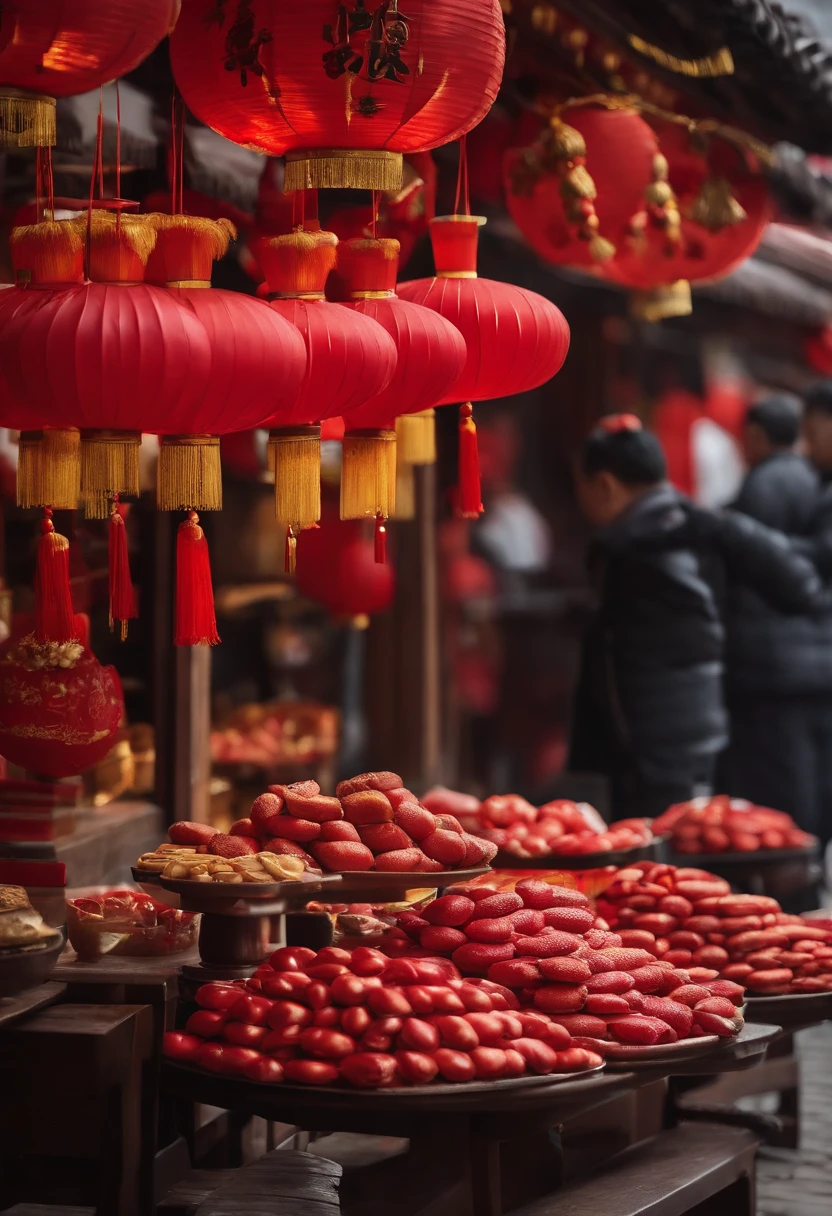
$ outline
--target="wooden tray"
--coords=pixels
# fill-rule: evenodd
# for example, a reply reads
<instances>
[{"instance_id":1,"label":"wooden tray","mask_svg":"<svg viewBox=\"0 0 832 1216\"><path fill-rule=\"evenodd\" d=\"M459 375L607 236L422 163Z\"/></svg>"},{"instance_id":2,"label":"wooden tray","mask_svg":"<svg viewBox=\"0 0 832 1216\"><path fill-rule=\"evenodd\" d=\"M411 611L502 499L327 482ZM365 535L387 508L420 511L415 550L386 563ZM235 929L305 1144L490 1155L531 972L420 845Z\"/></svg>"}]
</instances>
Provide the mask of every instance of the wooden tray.
<instances>
[{"instance_id":1,"label":"wooden tray","mask_svg":"<svg viewBox=\"0 0 832 1216\"><path fill-rule=\"evenodd\" d=\"M182 1095L192 1091L196 1100L214 1104L214 1096L223 1108L257 1111L303 1109L371 1112L422 1113L509 1108L515 1105L546 1105L555 1091L566 1096L573 1090L580 1089L603 1074L603 1065L582 1072L452 1084L443 1083L375 1090L281 1084L269 1085L232 1077L225 1077L170 1061L163 1061L163 1085Z\"/></svg>"},{"instance_id":2,"label":"wooden tray","mask_svg":"<svg viewBox=\"0 0 832 1216\"><path fill-rule=\"evenodd\" d=\"M659 1075L710 1075L726 1071L740 1071L751 1067L764 1056L768 1047L781 1033L780 1025L756 1023L745 1025L739 1034L729 1039L720 1038L705 1051L697 1054L669 1053L660 1058L631 1055L617 1060L608 1057L606 1062L608 1071L632 1071L636 1073L652 1069Z\"/></svg>"},{"instance_id":3,"label":"wooden tray","mask_svg":"<svg viewBox=\"0 0 832 1216\"><path fill-rule=\"evenodd\" d=\"M243 906L253 902L255 915L275 915L288 908L302 907L323 889L339 888L340 875L328 875L306 878L295 881L276 881L268 883L237 883L201 882L185 879L170 879L133 867L132 872L134 880L141 886L146 885L179 895L184 909L194 911L207 911L229 915L242 914L234 910L235 905Z\"/></svg>"},{"instance_id":4,"label":"wooden tray","mask_svg":"<svg viewBox=\"0 0 832 1216\"><path fill-rule=\"evenodd\" d=\"M672 844L668 845L668 861L675 866L697 868L712 871L715 866L741 866L757 868L761 866L775 865L798 860L811 860L819 855L820 842L816 841L811 845L780 849L762 849L754 851L690 854L680 854L672 851Z\"/></svg>"},{"instance_id":5,"label":"wooden tray","mask_svg":"<svg viewBox=\"0 0 832 1216\"><path fill-rule=\"evenodd\" d=\"M647 1046L631 1045L615 1043L607 1047L605 1059L611 1062L661 1061L667 1059L691 1058L710 1053L721 1041L719 1036L713 1035L666 1044Z\"/></svg>"},{"instance_id":6,"label":"wooden tray","mask_svg":"<svg viewBox=\"0 0 832 1216\"><path fill-rule=\"evenodd\" d=\"M55 930L54 937L46 940L47 944L34 949L23 949L0 952L0 997L10 997L44 983L52 972L65 945L65 937L62 930Z\"/></svg>"},{"instance_id":7,"label":"wooden tray","mask_svg":"<svg viewBox=\"0 0 832 1216\"><path fill-rule=\"evenodd\" d=\"M821 992L817 993L799 993L771 996L747 994L745 1015L748 1021L757 1022L774 1022L788 1029L798 1026L803 1027L823 1022L832 1018L832 992Z\"/></svg>"},{"instance_id":8,"label":"wooden tray","mask_svg":"<svg viewBox=\"0 0 832 1216\"><path fill-rule=\"evenodd\" d=\"M367 902L380 902L389 894L395 894L413 889L443 889L447 887L465 884L491 871L491 866L481 866L466 869L442 871L433 873L411 872L383 872L373 871L345 872L338 875L341 884L331 892L334 902L345 902L348 896L355 902L356 895Z\"/></svg>"},{"instance_id":9,"label":"wooden tray","mask_svg":"<svg viewBox=\"0 0 832 1216\"><path fill-rule=\"evenodd\" d=\"M633 863L646 860L663 861L667 837L661 836L644 845L627 850L615 850L590 854L548 854L536 857L520 858L502 851L498 852L492 864L494 868L505 869L525 869L575 871L594 869L612 865L621 868Z\"/></svg>"}]
</instances>

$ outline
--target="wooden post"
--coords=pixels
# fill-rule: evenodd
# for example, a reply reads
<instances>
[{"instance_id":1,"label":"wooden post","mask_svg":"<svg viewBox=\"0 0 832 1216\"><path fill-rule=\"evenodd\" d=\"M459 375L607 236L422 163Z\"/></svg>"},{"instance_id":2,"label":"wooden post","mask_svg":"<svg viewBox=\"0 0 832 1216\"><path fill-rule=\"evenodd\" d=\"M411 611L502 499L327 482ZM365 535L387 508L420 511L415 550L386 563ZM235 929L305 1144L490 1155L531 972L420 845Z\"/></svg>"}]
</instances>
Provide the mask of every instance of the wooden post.
<instances>
[{"instance_id":1,"label":"wooden post","mask_svg":"<svg viewBox=\"0 0 832 1216\"><path fill-rule=\"evenodd\" d=\"M439 594L436 527L436 465L416 467L417 522L419 549L419 567L418 576L421 595L420 645L421 673L420 685L421 701L421 733L419 751L420 779L425 788L437 783L442 776L441 672Z\"/></svg>"},{"instance_id":2,"label":"wooden post","mask_svg":"<svg viewBox=\"0 0 832 1216\"><path fill-rule=\"evenodd\" d=\"M174 728L174 818L209 822L211 757L210 752L211 704L211 647L207 646L177 647L175 656L176 706L176 717Z\"/></svg>"}]
</instances>

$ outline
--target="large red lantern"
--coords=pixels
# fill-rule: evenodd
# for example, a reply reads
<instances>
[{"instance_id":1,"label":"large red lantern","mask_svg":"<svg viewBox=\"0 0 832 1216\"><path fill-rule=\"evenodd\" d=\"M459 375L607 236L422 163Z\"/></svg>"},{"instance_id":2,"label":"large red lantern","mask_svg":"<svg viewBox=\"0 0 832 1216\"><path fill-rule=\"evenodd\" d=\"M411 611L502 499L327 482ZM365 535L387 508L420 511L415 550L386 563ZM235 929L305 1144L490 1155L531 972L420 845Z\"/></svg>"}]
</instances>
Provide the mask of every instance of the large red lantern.
<instances>
[{"instance_id":1,"label":"large red lantern","mask_svg":"<svg viewBox=\"0 0 832 1216\"><path fill-rule=\"evenodd\" d=\"M591 268L613 256L629 236L634 219L644 211L646 192L656 177L657 135L638 114L630 110L585 107L568 110L568 126L558 117L529 148L507 151L504 162L505 191L509 213L527 242L545 260L554 264Z\"/></svg>"},{"instance_id":2,"label":"large red lantern","mask_svg":"<svg viewBox=\"0 0 832 1216\"><path fill-rule=\"evenodd\" d=\"M225 255L233 228L226 222L188 216L155 214L148 218L157 230L156 244L147 264L146 281L165 285L177 302L202 322L211 346L211 374L186 434L173 434L168 426L161 442L157 484L157 505L164 510L188 509L215 510L222 507L222 486L219 454L220 435L257 426L281 404L284 408L294 403L306 372L307 352L297 329L258 300L240 293L211 288L212 262Z\"/></svg>"},{"instance_id":3,"label":"large red lantern","mask_svg":"<svg viewBox=\"0 0 832 1216\"><path fill-rule=\"evenodd\" d=\"M263 152L287 157L284 189L343 187L394 190L401 186L403 153L423 151L459 138L477 124L497 97L505 55L505 32L499 0L407 0L351 0L185 0L171 40L171 58L178 87L192 113L228 139Z\"/></svg>"},{"instance_id":4,"label":"large red lantern","mask_svg":"<svg viewBox=\"0 0 832 1216\"><path fill-rule=\"evenodd\" d=\"M520 393L539 386L555 375L562 365L569 347L569 327L561 311L543 296L510 284L477 277L478 228L485 220L467 215L438 217L431 222L431 235L436 273L434 278L401 283L398 290L401 298L436 310L461 332L467 346L466 366L450 393L436 404L464 403L460 410L460 450L459 513L476 518L482 510L476 449L476 433L470 403Z\"/></svg>"},{"instance_id":5,"label":"large red lantern","mask_svg":"<svg viewBox=\"0 0 832 1216\"><path fill-rule=\"evenodd\" d=\"M301 594L325 607L335 617L355 618L385 611L392 603L395 587L395 575L392 566L375 562L373 541L368 536L366 525L358 521L341 521L335 504L327 504L324 509L321 528L304 531L298 542L296 575L297 587Z\"/></svg>"},{"instance_id":6,"label":"large red lantern","mask_svg":"<svg viewBox=\"0 0 832 1216\"><path fill-rule=\"evenodd\" d=\"M751 155L716 139L706 154L686 128L670 123L660 124L660 148L667 159L669 185L673 189L681 219L679 238L669 246L665 230L651 225L632 236L603 267L603 276L636 292L632 302L633 313L648 320L691 313L690 281L719 279L730 273L755 251L773 214L769 190Z\"/></svg>"},{"instance_id":7,"label":"large red lantern","mask_svg":"<svg viewBox=\"0 0 832 1216\"><path fill-rule=\"evenodd\" d=\"M0 145L8 148L55 145L55 98L87 92L134 69L171 30L179 11L179 0L53 0L4 0L0 22Z\"/></svg>"},{"instance_id":8,"label":"large red lantern","mask_svg":"<svg viewBox=\"0 0 832 1216\"><path fill-rule=\"evenodd\" d=\"M347 413L376 395L388 384L396 366L396 346L379 324L339 304L326 302L324 291L327 277L336 261L338 241L333 232L296 232L260 242L259 255L268 283L270 308L299 331L308 353L307 375L294 405L274 412L268 420L275 472L277 519L289 529L289 566L292 562L295 533L320 519L320 451L321 421Z\"/></svg>"},{"instance_id":9,"label":"large red lantern","mask_svg":"<svg viewBox=\"0 0 832 1216\"><path fill-rule=\"evenodd\" d=\"M358 314L376 320L394 340L398 356L396 371L386 388L353 411L345 420L341 490L341 514L343 519L370 517L383 521L395 512L396 468L396 417L429 409L445 398L459 378L467 362L467 348L461 333L439 313L396 297L396 282L399 260L399 243L393 239L353 239L343 244L339 270L351 298L347 306Z\"/></svg>"}]
</instances>

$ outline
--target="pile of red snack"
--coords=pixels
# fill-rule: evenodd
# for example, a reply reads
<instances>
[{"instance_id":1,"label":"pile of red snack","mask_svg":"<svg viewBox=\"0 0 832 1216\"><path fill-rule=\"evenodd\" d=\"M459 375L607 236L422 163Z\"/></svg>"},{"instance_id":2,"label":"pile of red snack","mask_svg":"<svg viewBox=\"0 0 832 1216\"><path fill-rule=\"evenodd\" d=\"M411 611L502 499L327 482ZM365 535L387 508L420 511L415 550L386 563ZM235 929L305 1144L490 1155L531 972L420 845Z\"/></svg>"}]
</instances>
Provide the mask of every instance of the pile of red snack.
<instances>
[{"instance_id":1,"label":"pile of red snack","mask_svg":"<svg viewBox=\"0 0 832 1216\"><path fill-rule=\"evenodd\" d=\"M511 1001L497 986L463 981L455 967L444 959L392 960L374 948L312 950L287 947L277 950L249 981L213 982L196 991L197 1011L188 1019L184 1031L165 1034L164 1051L169 1058L214 1072L260 1082L330 1086L344 1083L364 1089L446 1082L461 1082L582 1071L602 1065L600 1055L575 1045L568 1029L541 1013L514 1013Z\"/></svg>"},{"instance_id":2,"label":"pile of red snack","mask_svg":"<svg viewBox=\"0 0 832 1216\"><path fill-rule=\"evenodd\" d=\"M208 853L227 858L268 851L280 855L290 854L302 858L308 869L327 872L355 872L366 871L430 873L478 866L489 863L497 853L497 847L468 833L452 814L433 815L403 784L397 773L366 773L338 785L335 798L322 795L318 784L312 780L288 785L272 785L253 802L249 817L235 822L230 834L218 833L204 825L187 822L174 823L168 832L173 843L203 846Z\"/></svg>"},{"instance_id":3,"label":"pile of red snack","mask_svg":"<svg viewBox=\"0 0 832 1216\"><path fill-rule=\"evenodd\" d=\"M705 871L646 862L619 871L597 902L600 911L627 947L644 949L661 961L690 971L691 966L710 968L723 979L742 985L752 994L776 995L832 991L832 932L800 917L783 913L776 899L764 896L731 894L729 883Z\"/></svg>"},{"instance_id":4,"label":"pile of red snack","mask_svg":"<svg viewBox=\"0 0 832 1216\"><path fill-rule=\"evenodd\" d=\"M549 855L582 855L630 849L650 843L654 836L647 819L627 819L608 825L590 804L558 799L537 808L517 794L491 796L484 801L454 791L438 788L425 795L423 802L432 812L455 814L466 830L494 844L502 852L520 858L539 857Z\"/></svg>"},{"instance_id":5,"label":"pile of red snack","mask_svg":"<svg viewBox=\"0 0 832 1216\"><path fill-rule=\"evenodd\" d=\"M647 948L613 931L590 910L588 898L580 892L532 879L517 882L515 891L496 892L486 886L458 887L418 911L403 912L382 949L399 957L448 956L460 972L508 995L512 1010L532 1008L549 1015L573 1035L577 1044L602 1054L627 1054L617 1045L654 1046L707 1035L733 1037L742 1028L743 985L719 978L718 969L702 966L681 966L678 961Z\"/></svg>"},{"instance_id":6,"label":"pile of red snack","mask_svg":"<svg viewBox=\"0 0 832 1216\"><path fill-rule=\"evenodd\" d=\"M725 795L703 797L672 806L652 823L655 835L671 834L673 851L683 854L738 852L753 852L763 849L777 849L809 846L815 843L815 838L800 829L788 814Z\"/></svg>"}]
</instances>

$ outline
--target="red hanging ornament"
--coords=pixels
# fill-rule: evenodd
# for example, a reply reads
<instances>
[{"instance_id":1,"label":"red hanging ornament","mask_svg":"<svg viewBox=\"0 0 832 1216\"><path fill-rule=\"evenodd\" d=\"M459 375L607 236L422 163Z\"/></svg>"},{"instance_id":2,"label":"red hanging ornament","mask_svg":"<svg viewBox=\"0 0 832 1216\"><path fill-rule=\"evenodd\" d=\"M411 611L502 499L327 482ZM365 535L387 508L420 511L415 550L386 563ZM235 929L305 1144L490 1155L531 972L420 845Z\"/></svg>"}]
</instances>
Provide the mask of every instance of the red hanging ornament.
<instances>
[{"instance_id":1,"label":"red hanging ornament","mask_svg":"<svg viewBox=\"0 0 832 1216\"><path fill-rule=\"evenodd\" d=\"M178 87L193 113L228 139L287 159L284 190L337 187L394 190L401 188L401 153L424 151L458 138L477 124L497 97L505 56L505 31L499 0L482 0L470 6L455 0L410 0L399 9L399 0L308 0L300 5L275 0L185 0L171 40L171 58Z\"/></svg>"},{"instance_id":2,"label":"red hanging ornament","mask_svg":"<svg viewBox=\"0 0 832 1216\"><path fill-rule=\"evenodd\" d=\"M92 0L12 0L3 4L0 28L0 146L8 148L55 145L55 99L88 92L133 70L171 30L178 14L179 0Z\"/></svg>"},{"instance_id":3,"label":"red hanging ornament","mask_svg":"<svg viewBox=\"0 0 832 1216\"><path fill-rule=\"evenodd\" d=\"M436 273L434 278L401 283L398 289L399 297L438 311L460 331L466 343L467 357L465 368L451 391L437 405L463 401L461 420L459 512L473 518L481 513L478 490L478 466L470 403L520 393L545 383L561 368L569 347L569 326L559 309L544 297L515 285L476 277L478 229L485 220L467 215L437 217L430 225Z\"/></svg>"},{"instance_id":4,"label":"red hanging ornament","mask_svg":"<svg viewBox=\"0 0 832 1216\"><path fill-rule=\"evenodd\" d=\"M397 352L396 372L384 390L348 414L344 439L341 487L341 518L371 517L383 521L395 513L396 463L396 417L427 410L448 395L465 367L467 351L461 332L436 312L396 297L399 245L397 241L367 238L350 240L342 246L339 272L350 298L345 305L358 314L376 320L392 338Z\"/></svg>"},{"instance_id":5,"label":"red hanging ornament","mask_svg":"<svg viewBox=\"0 0 832 1216\"><path fill-rule=\"evenodd\" d=\"M395 575L393 565L376 562L375 539L368 536L369 524L363 521L340 521L337 502L325 502L320 528L305 531L298 539L296 581L299 593L325 607L333 616L349 618L380 613L386 610L392 602L395 588Z\"/></svg>"},{"instance_id":6,"label":"red hanging ornament","mask_svg":"<svg viewBox=\"0 0 832 1216\"><path fill-rule=\"evenodd\" d=\"M126 640L129 620L137 617L134 592L130 570L125 520L120 511L118 502L114 499L110 516L108 546L109 552L109 621L111 630L119 623L121 641Z\"/></svg>"},{"instance_id":7,"label":"red hanging ornament","mask_svg":"<svg viewBox=\"0 0 832 1216\"><path fill-rule=\"evenodd\" d=\"M196 511L189 511L187 519L179 525L177 535L174 645L178 646L217 645L220 641L216 625L213 590L208 545Z\"/></svg>"},{"instance_id":8,"label":"red hanging ornament","mask_svg":"<svg viewBox=\"0 0 832 1216\"><path fill-rule=\"evenodd\" d=\"M504 179L508 211L526 241L548 263L589 268L605 263L625 241L643 212L645 187L652 181L654 159L659 149L656 134L640 116L632 110L579 107L553 119L529 148L508 150L504 159Z\"/></svg>"},{"instance_id":9,"label":"red hanging ornament","mask_svg":"<svg viewBox=\"0 0 832 1216\"><path fill-rule=\"evenodd\" d=\"M50 510L46 510L41 525L41 536L38 543L36 567L35 594L35 638L38 643L50 642L61 645L70 641L76 637L74 616L69 579L69 543L67 538L55 532Z\"/></svg>"},{"instance_id":10,"label":"red hanging ornament","mask_svg":"<svg viewBox=\"0 0 832 1216\"><path fill-rule=\"evenodd\" d=\"M277 520L297 533L320 519L320 443L322 419L348 414L387 386L396 367L396 346L378 323L341 305L326 302L324 291L327 277L336 262L338 240L333 233L298 231L261 242L259 254L268 282L270 308L297 328L305 344L308 359L307 374L294 405L275 411L270 420L270 451L274 462Z\"/></svg>"}]
</instances>

